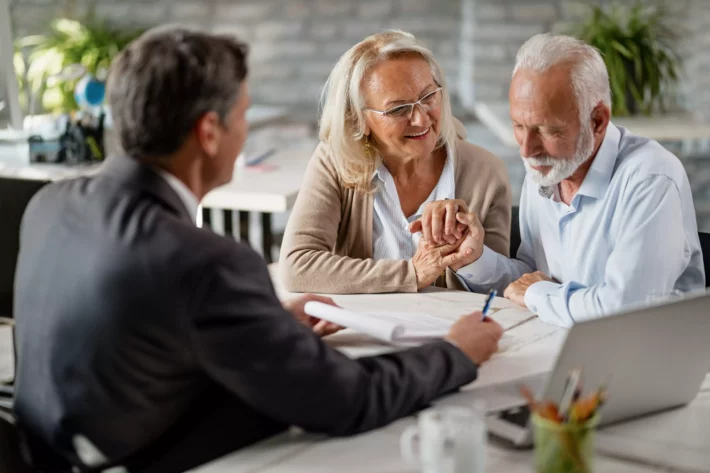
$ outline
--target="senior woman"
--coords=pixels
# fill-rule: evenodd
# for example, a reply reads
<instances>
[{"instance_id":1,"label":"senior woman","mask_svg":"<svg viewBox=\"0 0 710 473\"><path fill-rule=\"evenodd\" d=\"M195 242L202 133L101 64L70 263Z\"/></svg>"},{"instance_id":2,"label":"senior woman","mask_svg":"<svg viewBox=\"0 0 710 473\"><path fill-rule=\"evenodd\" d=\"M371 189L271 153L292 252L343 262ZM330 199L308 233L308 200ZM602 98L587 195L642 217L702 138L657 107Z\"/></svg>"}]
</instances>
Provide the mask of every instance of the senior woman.
<instances>
[{"instance_id":1,"label":"senior woman","mask_svg":"<svg viewBox=\"0 0 710 473\"><path fill-rule=\"evenodd\" d=\"M456 266L480 244L481 236L470 234L464 220L456 224L455 215L477 215L485 231L484 244L498 253L508 256L511 206L511 194L506 170L503 162L489 152L465 141L464 127L453 118L443 73L429 50L417 43L410 33L389 31L368 37L345 53L334 67L324 89L324 101L320 125L320 143L311 159L299 194L285 231L279 264L283 284L287 290L295 292L354 293L414 292L431 284L464 289L455 274ZM451 224L432 233L429 228L444 218L432 218L432 225L424 225L427 234L413 233L412 222L447 210Z\"/></svg>"}]
</instances>

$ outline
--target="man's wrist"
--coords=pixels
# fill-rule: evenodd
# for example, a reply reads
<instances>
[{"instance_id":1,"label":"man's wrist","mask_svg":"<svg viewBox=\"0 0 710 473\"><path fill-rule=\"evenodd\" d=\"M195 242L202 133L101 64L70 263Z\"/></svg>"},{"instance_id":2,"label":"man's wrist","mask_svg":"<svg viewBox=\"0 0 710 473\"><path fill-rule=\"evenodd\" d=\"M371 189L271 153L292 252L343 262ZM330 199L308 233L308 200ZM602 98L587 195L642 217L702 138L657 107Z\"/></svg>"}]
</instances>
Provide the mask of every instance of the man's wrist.
<instances>
[{"instance_id":1,"label":"man's wrist","mask_svg":"<svg viewBox=\"0 0 710 473\"><path fill-rule=\"evenodd\" d=\"M483 252L481 251L479 254L472 258L468 261L461 261L451 265L450 267L454 272L458 272L460 269L464 267L472 264L476 262L481 257Z\"/></svg>"}]
</instances>

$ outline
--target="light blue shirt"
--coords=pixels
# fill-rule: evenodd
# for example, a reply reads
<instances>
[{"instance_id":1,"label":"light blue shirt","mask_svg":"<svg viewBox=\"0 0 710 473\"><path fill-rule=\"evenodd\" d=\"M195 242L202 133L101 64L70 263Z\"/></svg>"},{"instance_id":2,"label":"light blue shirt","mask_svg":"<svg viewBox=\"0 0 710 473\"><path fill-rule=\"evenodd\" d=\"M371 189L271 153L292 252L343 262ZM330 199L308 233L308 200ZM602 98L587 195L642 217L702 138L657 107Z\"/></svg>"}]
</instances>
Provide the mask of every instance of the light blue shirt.
<instances>
[{"instance_id":1,"label":"light blue shirt","mask_svg":"<svg viewBox=\"0 0 710 473\"><path fill-rule=\"evenodd\" d=\"M530 286L525 295L525 304L544 321L563 326L617 312L628 306L647 302L649 295L668 293L674 290L685 292L705 289L705 277L694 209L689 181L681 162L657 142L631 134L628 130L610 123L602 144L583 183L569 206L561 201L557 189L550 198L543 196L539 187L526 178L521 195L520 212L521 246L515 259L508 259L485 247L480 260L460 269L458 273L472 290L483 293L494 287L500 292L525 273L538 270L561 282L539 282Z\"/></svg>"},{"instance_id":2,"label":"light blue shirt","mask_svg":"<svg viewBox=\"0 0 710 473\"><path fill-rule=\"evenodd\" d=\"M411 234L409 230L409 224L419 218L422 214L426 204L433 201L455 198L454 156L452 152L448 151L447 158L436 186L425 201L413 215L406 217L403 213L393 177L383 163L378 166L373 177L373 183L377 188L374 197L373 228L373 259L410 260L415 254L421 233Z\"/></svg>"}]
</instances>

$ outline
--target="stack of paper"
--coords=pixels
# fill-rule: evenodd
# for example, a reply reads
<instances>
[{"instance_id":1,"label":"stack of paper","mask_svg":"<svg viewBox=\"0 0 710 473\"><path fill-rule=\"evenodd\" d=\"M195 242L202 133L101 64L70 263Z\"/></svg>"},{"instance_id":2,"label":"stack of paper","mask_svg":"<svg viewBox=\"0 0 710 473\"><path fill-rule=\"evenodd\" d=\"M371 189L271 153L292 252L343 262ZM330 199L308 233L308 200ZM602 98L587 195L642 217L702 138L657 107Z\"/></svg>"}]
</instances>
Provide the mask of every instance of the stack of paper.
<instances>
[{"instance_id":1,"label":"stack of paper","mask_svg":"<svg viewBox=\"0 0 710 473\"><path fill-rule=\"evenodd\" d=\"M396 342L414 341L418 340L442 338L447 334L452 322L446 319L434 317L424 313L400 313L391 311L371 312L358 312L318 302L308 302L305 306L305 310L308 315L365 333L381 340Z\"/></svg>"},{"instance_id":2,"label":"stack of paper","mask_svg":"<svg viewBox=\"0 0 710 473\"><path fill-rule=\"evenodd\" d=\"M378 339L390 342L413 342L444 338L456 319L439 317L420 312L375 311L371 310L367 311L347 309L318 302L308 302L305 306L305 310L308 315L365 333ZM505 330L517 327L535 318L534 314L522 309L507 308L495 311L493 315L496 321L502 325Z\"/></svg>"}]
</instances>

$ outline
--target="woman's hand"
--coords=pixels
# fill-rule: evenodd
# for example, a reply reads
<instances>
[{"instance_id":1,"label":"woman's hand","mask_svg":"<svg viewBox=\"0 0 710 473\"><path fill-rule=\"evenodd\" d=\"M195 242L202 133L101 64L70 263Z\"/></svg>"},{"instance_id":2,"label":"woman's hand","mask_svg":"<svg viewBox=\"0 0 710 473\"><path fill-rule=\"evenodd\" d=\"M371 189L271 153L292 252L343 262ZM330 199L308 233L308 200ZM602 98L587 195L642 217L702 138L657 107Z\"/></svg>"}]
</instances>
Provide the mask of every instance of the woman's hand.
<instances>
[{"instance_id":1,"label":"woman's hand","mask_svg":"<svg viewBox=\"0 0 710 473\"><path fill-rule=\"evenodd\" d=\"M467 226L464 231L465 235L456 252L457 258L456 262L450 266L453 271L457 271L462 267L470 264L478 260L481 256L483 251L485 232L483 227L476 213L472 212L467 213L459 212L456 217L458 223Z\"/></svg>"},{"instance_id":2,"label":"woman's hand","mask_svg":"<svg viewBox=\"0 0 710 473\"><path fill-rule=\"evenodd\" d=\"M427 242L424 238L420 238L417 250L412 260L417 278L417 288L421 289L430 285L444 272L446 268L457 263L459 256L457 253L458 248L464 240L464 234L461 239L456 241L452 244L437 245Z\"/></svg>"}]
</instances>

